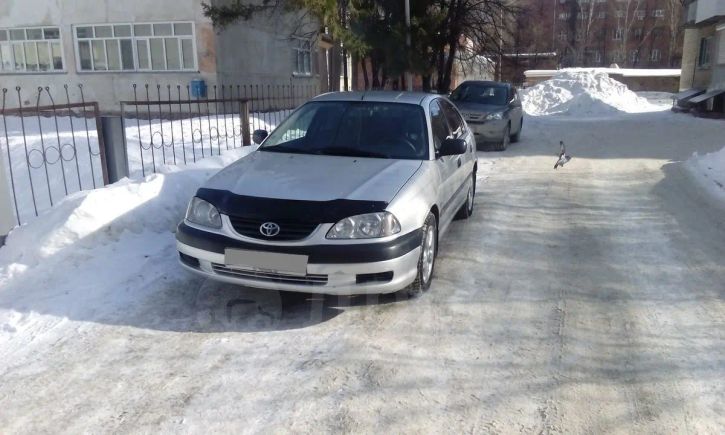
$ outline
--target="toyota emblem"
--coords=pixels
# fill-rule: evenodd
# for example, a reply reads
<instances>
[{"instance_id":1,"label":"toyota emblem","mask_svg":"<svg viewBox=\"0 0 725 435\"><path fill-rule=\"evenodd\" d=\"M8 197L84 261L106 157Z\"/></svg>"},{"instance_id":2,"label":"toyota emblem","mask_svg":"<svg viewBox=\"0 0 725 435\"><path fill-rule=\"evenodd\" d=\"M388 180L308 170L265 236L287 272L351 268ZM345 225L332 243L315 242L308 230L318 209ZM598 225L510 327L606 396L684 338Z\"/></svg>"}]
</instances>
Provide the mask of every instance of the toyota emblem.
<instances>
[{"instance_id":1,"label":"toyota emblem","mask_svg":"<svg viewBox=\"0 0 725 435\"><path fill-rule=\"evenodd\" d=\"M280 226L278 224L271 222L264 222L260 227L260 233L265 236L268 237L273 237L279 234L280 230Z\"/></svg>"}]
</instances>

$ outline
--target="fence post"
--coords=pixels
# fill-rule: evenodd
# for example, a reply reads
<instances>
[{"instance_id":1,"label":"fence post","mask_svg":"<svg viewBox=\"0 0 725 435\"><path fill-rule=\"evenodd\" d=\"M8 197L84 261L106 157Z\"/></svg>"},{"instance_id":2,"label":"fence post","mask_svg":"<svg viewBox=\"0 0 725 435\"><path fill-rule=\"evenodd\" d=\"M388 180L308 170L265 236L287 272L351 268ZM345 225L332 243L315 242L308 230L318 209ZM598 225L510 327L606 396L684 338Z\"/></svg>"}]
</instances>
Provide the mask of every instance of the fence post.
<instances>
[{"instance_id":1,"label":"fence post","mask_svg":"<svg viewBox=\"0 0 725 435\"><path fill-rule=\"evenodd\" d=\"M6 169L5 157L0 151L0 247L4 244L6 238L9 233L16 225L16 219L14 213L14 208L9 183L9 178Z\"/></svg>"},{"instance_id":2,"label":"fence post","mask_svg":"<svg viewBox=\"0 0 725 435\"><path fill-rule=\"evenodd\" d=\"M249 110L248 100L242 100L240 103L240 120L242 132L242 142L243 146L247 146L251 145L251 137L249 125L249 119L250 115Z\"/></svg>"},{"instance_id":3,"label":"fence post","mask_svg":"<svg viewBox=\"0 0 725 435\"><path fill-rule=\"evenodd\" d=\"M123 124L121 116L101 116L100 122L102 141L104 147L105 155L106 172L108 177L108 184L113 183L129 175L127 152L125 145Z\"/></svg>"}]
</instances>

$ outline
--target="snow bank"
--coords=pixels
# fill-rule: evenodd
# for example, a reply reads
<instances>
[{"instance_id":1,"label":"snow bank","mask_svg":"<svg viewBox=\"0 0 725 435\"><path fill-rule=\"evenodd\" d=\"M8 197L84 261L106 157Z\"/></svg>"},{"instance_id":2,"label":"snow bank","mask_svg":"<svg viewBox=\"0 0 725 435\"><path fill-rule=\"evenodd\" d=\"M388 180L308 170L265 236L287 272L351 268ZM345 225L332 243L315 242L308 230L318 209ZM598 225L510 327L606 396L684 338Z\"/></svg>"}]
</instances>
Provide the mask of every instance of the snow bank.
<instances>
[{"instance_id":1,"label":"snow bank","mask_svg":"<svg viewBox=\"0 0 725 435\"><path fill-rule=\"evenodd\" d=\"M702 155L695 153L687 162L687 167L695 177L709 193L725 202L725 148L715 152Z\"/></svg>"},{"instance_id":2,"label":"snow bank","mask_svg":"<svg viewBox=\"0 0 725 435\"><path fill-rule=\"evenodd\" d=\"M115 252L138 252L128 247L128 241L139 237L146 240L150 246L165 247L173 244L175 226L182 218L186 205L197 188L207 179L223 167L249 153L255 147L244 147L182 167L164 166L159 173L137 180L125 179L103 188L77 192L68 196L33 221L15 229L9 234L4 247L0 248L0 288L8 288L22 276L25 285L30 281L43 280L50 276L57 280L59 270L64 271L63 275L71 279L73 269L83 270L83 275L97 273L99 277L83 276L83 281L102 282L113 270L94 270L92 263L103 252L103 248L112 245ZM37 283L54 287L60 283ZM32 276L24 276L27 270L33 270ZM135 261L145 261L141 258Z\"/></svg>"},{"instance_id":3,"label":"snow bank","mask_svg":"<svg viewBox=\"0 0 725 435\"><path fill-rule=\"evenodd\" d=\"M661 106L655 106L629 89L626 85L609 77L607 73L595 70L563 70L552 78L522 91L523 106L526 113L533 116L552 115L603 116L617 114L622 112L629 113L647 112L661 109Z\"/></svg>"}]
</instances>

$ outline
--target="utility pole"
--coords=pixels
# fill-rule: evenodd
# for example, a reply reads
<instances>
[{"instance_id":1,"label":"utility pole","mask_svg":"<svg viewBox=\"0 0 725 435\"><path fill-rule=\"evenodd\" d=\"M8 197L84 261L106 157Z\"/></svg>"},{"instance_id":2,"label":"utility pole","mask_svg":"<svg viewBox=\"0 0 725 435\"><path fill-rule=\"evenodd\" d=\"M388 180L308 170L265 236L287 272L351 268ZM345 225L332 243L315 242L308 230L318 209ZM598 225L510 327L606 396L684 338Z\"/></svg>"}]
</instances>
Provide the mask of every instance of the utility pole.
<instances>
[{"instance_id":1,"label":"utility pole","mask_svg":"<svg viewBox=\"0 0 725 435\"><path fill-rule=\"evenodd\" d=\"M410 59L411 41L410 26L411 28L410 7L410 0L404 0L405 4L406 35L406 45L408 56L408 60ZM411 72L409 70L410 66L407 62L405 78L408 92L413 90L413 80Z\"/></svg>"}]
</instances>

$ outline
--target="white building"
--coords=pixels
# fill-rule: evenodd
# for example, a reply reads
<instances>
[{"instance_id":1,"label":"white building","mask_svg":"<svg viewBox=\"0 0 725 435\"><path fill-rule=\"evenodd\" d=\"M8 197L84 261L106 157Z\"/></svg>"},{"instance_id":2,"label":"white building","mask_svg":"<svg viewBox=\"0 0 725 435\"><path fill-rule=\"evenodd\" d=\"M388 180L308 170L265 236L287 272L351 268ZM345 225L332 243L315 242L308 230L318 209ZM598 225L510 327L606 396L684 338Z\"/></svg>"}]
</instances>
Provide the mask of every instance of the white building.
<instances>
[{"instance_id":1,"label":"white building","mask_svg":"<svg viewBox=\"0 0 725 435\"><path fill-rule=\"evenodd\" d=\"M218 32L203 14L202 0L128 0L121 2L109 0L3 0L0 4L0 87L12 89L20 85L25 91L47 86L60 90L65 83L74 93L82 82L86 100L97 100L104 111L117 109L118 101L132 99L132 84L186 85L193 79L203 79L210 84L259 84L316 85L327 91L326 45L316 36L320 26L300 13L275 13L274 17L261 13ZM28 98L24 104L36 104Z\"/></svg>"}]
</instances>

